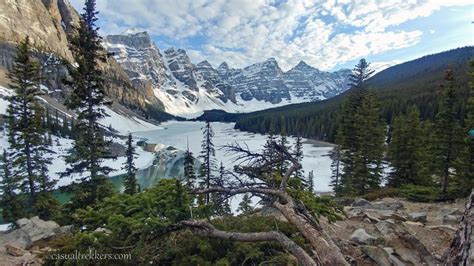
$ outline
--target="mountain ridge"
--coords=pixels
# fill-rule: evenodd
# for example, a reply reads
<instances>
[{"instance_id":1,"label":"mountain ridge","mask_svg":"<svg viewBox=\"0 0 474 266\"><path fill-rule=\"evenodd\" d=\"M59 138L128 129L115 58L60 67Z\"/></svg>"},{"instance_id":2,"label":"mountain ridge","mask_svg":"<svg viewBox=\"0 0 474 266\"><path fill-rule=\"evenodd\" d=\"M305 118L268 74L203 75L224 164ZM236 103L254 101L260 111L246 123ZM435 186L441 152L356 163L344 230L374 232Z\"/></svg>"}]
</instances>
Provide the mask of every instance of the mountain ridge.
<instances>
[{"instance_id":1,"label":"mountain ridge","mask_svg":"<svg viewBox=\"0 0 474 266\"><path fill-rule=\"evenodd\" d=\"M301 70L310 72L300 76L308 81L295 84L291 71L285 72L280 68L276 59L272 58L238 69L230 67L227 62L223 62L216 68L206 60L197 63L193 63L184 49L170 47L161 53L159 48L151 39L150 35L145 31L129 30L124 34L110 35L105 38L104 45L115 57L132 79L139 77L144 81L150 78L146 71L137 67L139 65L153 66L154 71L162 76L165 82L152 82L155 96L162 102L169 113L191 117L205 110L220 109L230 112L245 112L259 110L294 103L322 100L336 95L348 89L347 83L349 70L342 70L331 73L322 71L310 66ZM151 57L144 56L135 57L143 49L152 49L157 56ZM147 38L145 47L134 39ZM160 65L165 67L156 67Z\"/></svg>"}]
</instances>

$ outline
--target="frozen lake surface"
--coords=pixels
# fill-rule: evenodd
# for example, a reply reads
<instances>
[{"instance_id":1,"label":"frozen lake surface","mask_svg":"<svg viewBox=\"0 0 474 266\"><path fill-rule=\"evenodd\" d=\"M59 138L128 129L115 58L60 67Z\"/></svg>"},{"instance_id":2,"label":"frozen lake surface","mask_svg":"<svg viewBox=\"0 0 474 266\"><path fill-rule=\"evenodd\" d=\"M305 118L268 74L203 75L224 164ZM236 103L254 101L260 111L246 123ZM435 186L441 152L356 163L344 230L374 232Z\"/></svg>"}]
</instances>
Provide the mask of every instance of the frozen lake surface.
<instances>
[{"instance_id":1,"label":"frozen lake surface","mask_svg":"<svg viewBox=\"0 0 474 266\"><path fill-rule=\"evenodd\" d=\"M145 138L151 143L159 143L175 147L181 150L186 150L187 138L189 142L189 146L195 157L199 155L201 148L202 133L201 128L206 124L203 122L182 122L172 121L161 124L160 129L133 133L136 137ZM213 140L216 147L216 155L218 163L222 162L227 169L231 169L235 163L233 156L226 155L224 151L219 148L224 145L237 142L242 145L246 144L252 150L257 151L261 150L266 140L266 135L244 132L234 129L234 123L211 123L215 136ZM313 144L315 141L304 140L303 148L304 158L302 162L304 173L306 177L311 170L314 172L315 190L319 192L323 192L332 190L329 186L331 172L330 167L331 161L328 155L332 148L327 144L319 145ZM294 145L294 138L289 137L290 144Z\"/></svg>"}]
</instances>

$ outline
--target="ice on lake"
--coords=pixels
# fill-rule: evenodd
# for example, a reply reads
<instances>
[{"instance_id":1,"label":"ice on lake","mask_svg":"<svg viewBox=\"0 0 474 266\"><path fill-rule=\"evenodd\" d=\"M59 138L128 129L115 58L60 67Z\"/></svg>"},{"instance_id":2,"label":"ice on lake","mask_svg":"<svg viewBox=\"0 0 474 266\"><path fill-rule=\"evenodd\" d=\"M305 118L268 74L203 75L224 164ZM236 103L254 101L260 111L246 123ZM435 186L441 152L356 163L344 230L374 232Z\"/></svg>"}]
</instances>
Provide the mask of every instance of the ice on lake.
<instances>
[{"instance_id":1,"label":"ice on lake","mask_svg":"<svg viewBox=\"0 0 474 266\"><path fill-rule=\"evenodd\" d=\"M171 121L162 124L160 129L133 133L136 137L145 138L152 143L158 143L172 146L181 150L186 150L188 141L190 150L193 152L194 156L198 156L201 149L202 132L201 129L205 124L204 122L183 122ZM214 141L216 148L216 155L218 162L222 162L227 169L231 169L235 163L235 158L225 153L220 147L237 142L242 145L247 145L252 150L260 152L266 140L266 135L257 134L241 131L234 129L234 123L216 123L211 124L215 134ZM333 149L329 144L315 145L311 140L304 140L303 148L304 156L302 163L305 176L312 170L314 172L315 190L321 192L332 190L329 186L331 172L330 168L331 160L327 154ZM294 144L295 139L289 136L290 145Z\"/></svg>"}]
</instances>

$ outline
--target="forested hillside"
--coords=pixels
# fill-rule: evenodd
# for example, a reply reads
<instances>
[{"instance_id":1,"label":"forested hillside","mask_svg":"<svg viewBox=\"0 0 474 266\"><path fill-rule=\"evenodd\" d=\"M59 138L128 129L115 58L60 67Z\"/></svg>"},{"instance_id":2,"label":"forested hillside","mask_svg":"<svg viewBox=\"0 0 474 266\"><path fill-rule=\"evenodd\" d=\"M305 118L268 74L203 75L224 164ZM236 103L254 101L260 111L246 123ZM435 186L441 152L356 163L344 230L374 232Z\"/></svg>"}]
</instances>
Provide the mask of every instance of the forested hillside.
<instances>
[{"instance_id":1,"label":"forested hillside","mask_svg":"<svg viewBox=\"0 0 474 266\"><path fill-rule=\"evenodd\" d=\"M441 93L441 85L444 73L448 68L453 68L459 101L456 108L458 117L464 118L468 93L467 82L468 63L474 52L474 47L464 47L428 56L391 67L374 75L368 82L369 88L375 92L380 101L381 111L384 119L390 124L397 114L405 113L408 107L416 105L420 111L422 119L433 119L437 112L438 104ZM329 141L334 141L337 125L337 115L340 110L342 103L349 91L341 95L321 102L298 104L251 113L243 116L236 122L236 128L252 132L264 133L268 132L272 126L276 132L286 131L289 135L297 135Z\"/></svg>"}]
</instances>

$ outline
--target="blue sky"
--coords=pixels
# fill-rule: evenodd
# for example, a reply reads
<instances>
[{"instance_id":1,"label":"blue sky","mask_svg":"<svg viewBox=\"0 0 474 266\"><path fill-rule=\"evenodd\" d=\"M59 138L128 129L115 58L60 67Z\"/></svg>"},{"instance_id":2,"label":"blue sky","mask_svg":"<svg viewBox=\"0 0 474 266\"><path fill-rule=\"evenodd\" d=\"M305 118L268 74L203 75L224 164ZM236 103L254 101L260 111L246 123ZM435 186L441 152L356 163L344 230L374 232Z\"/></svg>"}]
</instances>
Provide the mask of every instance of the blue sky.
<instances>
[{"instance_id":1,"label":"blue sky","mask_svg":"<svg viewBox=\"0 0 474 266\"><path fill-rule=\"evenodd\" d=\"M122 0L97 0L100 21L99 25L103 34L116 34L131 28L135 28L148 31L161 50L173 46L186 49L192 61L197 62L207 60L216 67L225 60L231 67L243 67L272 57L276 58L283 70L287 70L302 60L313 66L323 70L336 70L342 68L350 68L363 56L378 70L391 65L430 54L468 45L474 45L474 2L470 0L361 0L357 1L271 0ZM77 9L82 8L83 0L70 0Z\"/></svg>"}]
</instances>

